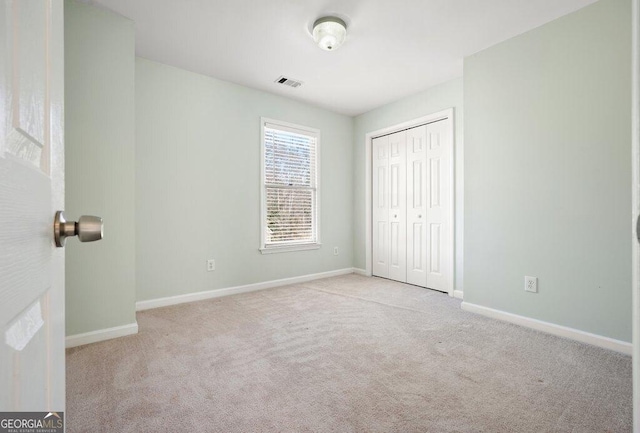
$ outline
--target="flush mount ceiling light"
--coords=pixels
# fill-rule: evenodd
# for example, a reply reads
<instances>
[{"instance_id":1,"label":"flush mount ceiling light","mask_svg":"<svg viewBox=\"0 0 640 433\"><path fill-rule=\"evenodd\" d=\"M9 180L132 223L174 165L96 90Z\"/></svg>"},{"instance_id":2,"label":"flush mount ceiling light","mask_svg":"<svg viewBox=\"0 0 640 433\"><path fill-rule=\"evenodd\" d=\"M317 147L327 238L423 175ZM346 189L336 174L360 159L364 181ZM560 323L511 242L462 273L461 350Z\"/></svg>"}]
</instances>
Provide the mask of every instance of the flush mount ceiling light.
<instances>
[{"instance_id":1,"label":"flush mount ceiling light","mask_svg":"<svg viewBox=\"0 0 640 433\"><path fill-rule=\"evenodd\" d=\"M336 17L328 16L316 20L313 27L313 38L320 48L327 51L333 51L339 48L343 43L346 37L346 23L341 19Z\"/></svg>"}]
</instances>

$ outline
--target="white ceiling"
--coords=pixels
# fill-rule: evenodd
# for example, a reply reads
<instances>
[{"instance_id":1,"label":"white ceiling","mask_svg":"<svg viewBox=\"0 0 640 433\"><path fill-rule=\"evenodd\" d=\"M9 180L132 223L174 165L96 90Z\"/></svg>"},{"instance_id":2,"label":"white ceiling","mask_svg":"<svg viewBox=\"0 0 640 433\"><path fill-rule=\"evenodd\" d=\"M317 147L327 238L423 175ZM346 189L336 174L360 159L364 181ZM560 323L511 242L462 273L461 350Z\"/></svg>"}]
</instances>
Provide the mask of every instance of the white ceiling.
<instances>
[{"instance_id":1,"label":"white ceiling","mask_svg":"<svg viewBox=\"0 0 640 433\"><path fill-rule=\"evenodd\" d=\"M221 79L303 101L348 115L356 115L462 75L463 58L474 53L590 4L596 0L84 0L116 12L135 21L136 35L136 54L142 57ZM324 52L315 45L310 33L312 24L319 17L332 14L343 18L348 24L347 41L338 51ZM281 75L302 81L304 86L295 89L273 83Z\"/></svg>"}]
</instances>

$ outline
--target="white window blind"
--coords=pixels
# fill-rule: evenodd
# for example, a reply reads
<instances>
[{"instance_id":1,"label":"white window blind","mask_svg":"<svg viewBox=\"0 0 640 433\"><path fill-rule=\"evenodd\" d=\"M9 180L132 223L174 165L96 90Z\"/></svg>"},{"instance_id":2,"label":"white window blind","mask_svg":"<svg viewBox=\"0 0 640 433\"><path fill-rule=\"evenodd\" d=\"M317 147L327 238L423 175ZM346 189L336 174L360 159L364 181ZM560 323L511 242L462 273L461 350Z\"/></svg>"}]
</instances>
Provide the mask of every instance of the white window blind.
<instances>
[{"instance_id":1,"label":"white window blind","mask_svg":"<svg viewBox=\"0 0 640 433\"><path fill-rule=\"evenodd\" d=\"M317 215L318 211L317 168L317 159L319 135L317 131L294 126L263 121L263 248L267 249L318 243Z\"/></svg>"}]
</instances>

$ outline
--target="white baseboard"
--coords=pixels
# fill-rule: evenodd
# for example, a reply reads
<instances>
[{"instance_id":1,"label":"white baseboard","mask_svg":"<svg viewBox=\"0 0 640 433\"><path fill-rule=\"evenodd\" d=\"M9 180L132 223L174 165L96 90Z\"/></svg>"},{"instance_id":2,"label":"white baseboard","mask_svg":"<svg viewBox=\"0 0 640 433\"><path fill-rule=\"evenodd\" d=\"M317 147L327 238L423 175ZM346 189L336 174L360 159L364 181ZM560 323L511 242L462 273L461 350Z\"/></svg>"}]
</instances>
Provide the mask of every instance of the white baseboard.
<instances>
[{"instance_id":1,"label":"white baseboard","mask_svg":"<svg viewBox=\"0 0 640 433\"><path fill-rule=\"evenodd\" d=\"M454 298L458 299L463 300L463 291L461 290L454 290L453 295Z\"/></svg>"},{"instance_id":2,"label":"white baseboard","mask_svg":"<svg viewBox=\"0 0 640 433\"><path fill-rule=\"evenodd\" d=\"M357 268L353 268L353 273L358 274L356 275L366 276L370 276L365 269Z\"/></svg>"},{"instance_id":3,"label":"white baseboard","mask_svg":"<svg viewBox=\"0 0 640 433\"><path fill-rule=\"evenodd\" d=\"M136 302L136 311L141 311L156 308L203 300L208 299L233 295L261 290L320 279L349 274L354 273L354 268L346 268L338 270L300 276L251 284L233 287L193 293Z\"/></svg>"},{"instance_id":4,"label":"white baseboard","mask_svg":"<svg viewBox=\"0 0 640 433\"><path fill-rule=\"evenodd\" d=\"M107 340L119 337L136 334L138 333L138 325L136 321L135 323L104 329L94 331L75 335L67 336L65 340L65 344L66 348L69 348L83 345Z\"/></svg>"},{"instance_id":5,"label":"white baseboard","mask_svg":"<svg viewBox=\"0 0 640 433\"><path fill-rule=\"evenodd\" d=\"M488 317L508 322L554 335L574 340L622 353L628 355L632 355L632 344L627 342L622 341L555 324L510 313L466 302L462 302L461 307L464 310L479 314Z\"/></svg>"}]
</instances>

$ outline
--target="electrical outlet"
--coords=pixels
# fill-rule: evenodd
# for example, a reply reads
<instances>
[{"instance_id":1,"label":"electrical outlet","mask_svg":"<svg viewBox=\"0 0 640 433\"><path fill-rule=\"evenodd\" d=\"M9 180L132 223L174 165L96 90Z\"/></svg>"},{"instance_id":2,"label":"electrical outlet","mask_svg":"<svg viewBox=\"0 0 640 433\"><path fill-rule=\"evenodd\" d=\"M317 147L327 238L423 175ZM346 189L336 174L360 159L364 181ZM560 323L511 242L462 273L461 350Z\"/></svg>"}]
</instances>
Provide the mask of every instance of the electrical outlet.
<instances>
[{"instance_id":1,"label":"electrical outlet","mask_svg":"<svg viewBox=\"0 0 640 433\"><path fill-rule=\"evenodd\" d=\"M208 272L213 271L215 271L215 261L214 259L211 259L207 260L207 270Z\"/></svg>"},{"instance_id":2,"label":"electrical outlet","mask_svg":"<svg viewBox=\"0 0 640 433\"><path fill-rule=\"evenodd\" d=\"M333 254L337 256L339 253L339 249L337 246L335 247L334 248Z\"/></svg>"},{"instance_id":3,"label":"electrical outlet","mask_svg":"<svg viewBox=\"0 0 640 433\"><path fill-rule=\"evenodd\" d=\"M539 292L538 291L537 277L527 276L525 276L525 291L535 293Z\"/></svg>"}]
</instances>

